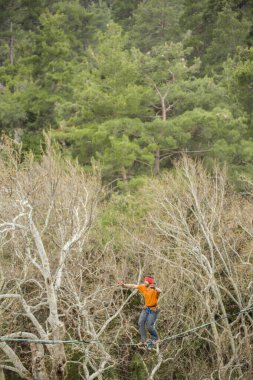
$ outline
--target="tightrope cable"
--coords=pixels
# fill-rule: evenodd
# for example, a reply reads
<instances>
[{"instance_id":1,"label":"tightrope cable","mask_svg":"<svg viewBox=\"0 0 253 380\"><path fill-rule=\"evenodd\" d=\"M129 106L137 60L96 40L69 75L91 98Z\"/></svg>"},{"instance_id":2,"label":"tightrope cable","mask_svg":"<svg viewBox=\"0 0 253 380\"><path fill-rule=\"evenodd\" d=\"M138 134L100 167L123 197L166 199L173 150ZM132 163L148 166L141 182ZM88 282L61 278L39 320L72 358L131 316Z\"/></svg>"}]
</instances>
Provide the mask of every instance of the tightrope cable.
<instances>
[{"instance_id":1,"label":"tightrope cable","mask_svg":"<svg viewBox=\"0 0 253 380\"><path fill-rule=\"evenodd\" d=\"M25 342L30 343L49 344L88 344L94 342L96 341L77 340L51 340L35 339L21 338L23 337L18 338L6 337L0 337L0 342ZM19 335L22 336L22 334Z\"/></svg>"},{"instance_id":2,"label":"tightrope cable","mask_svg":"<svg viewBox=\"0 0 253 380\"><path fill-rule=\"evenodd\" d=\"M19 338L9 337L4 336L0 337L0 342L22 342L44 344L82 344L86 344L99 343L99 341L97 340L55 340L33 339L23 338L21 333ZM252 307L241 310L232 314L227 314L224 316L220 317L215 320L209 322L195 327L177 334L173 335L164 338L159 342L169 341L184 337L185 336L190 335L199 330L203 328L211 325L216 324L220 321L235 316L249 312L253 311L253 305ZM121 343L118 345L123 345L136 346L137 344L128 343L128 344Z\"/></svg>"},{"instance_id":3,"label":"tightrope cable","mask_svg":"<svg viewBox=\"0 0 253 380\"><path fill-rule=\"evenodd\" d=\"M174 335L166 337L160 341L168 341L183 337L189 335L190 335L199 330L205 327L209 326L213 324L217 324L220 321L238 315L252 311L253 311L253 307L250 308L244 309L243 309L238 312L236 312L232 314L226 314L226 316L224 316L220 317L215 320L209 322L195 327L193 328Z\"/></svg>"}]
</instances>

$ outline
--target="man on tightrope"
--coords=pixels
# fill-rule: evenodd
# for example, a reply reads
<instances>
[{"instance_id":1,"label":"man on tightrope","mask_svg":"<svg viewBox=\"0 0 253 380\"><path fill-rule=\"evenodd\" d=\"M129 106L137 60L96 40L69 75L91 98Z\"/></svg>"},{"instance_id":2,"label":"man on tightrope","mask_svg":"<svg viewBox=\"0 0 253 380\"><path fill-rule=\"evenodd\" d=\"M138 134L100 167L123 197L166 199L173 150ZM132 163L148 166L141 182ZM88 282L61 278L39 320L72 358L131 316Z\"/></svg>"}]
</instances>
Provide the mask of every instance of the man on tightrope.
<instances>
[{"instance_id":1,"label":"man on tightrope","mask_svg":"<svg viewBox=\"0 0 253 380\"><path fill-rule=\"evenodd\" d=\"M156 329L156 323L158 316L159 312L158 299L161 293L161 290L155 286L154 279L152 276L146 276L143 284L136 285L134 284L126 284L122 281L118 281L118 285L130 289L136 289L144 296L145 304L139 318L138 324L139 326L139 330L141 337L141 341L138 345L141 347L146 347L151 348L153 343L158 343L158 335ZM147 344L146 339L146 334L145 329L146 325L151 336L151 340Z\"/></svg>"}]
</instances>

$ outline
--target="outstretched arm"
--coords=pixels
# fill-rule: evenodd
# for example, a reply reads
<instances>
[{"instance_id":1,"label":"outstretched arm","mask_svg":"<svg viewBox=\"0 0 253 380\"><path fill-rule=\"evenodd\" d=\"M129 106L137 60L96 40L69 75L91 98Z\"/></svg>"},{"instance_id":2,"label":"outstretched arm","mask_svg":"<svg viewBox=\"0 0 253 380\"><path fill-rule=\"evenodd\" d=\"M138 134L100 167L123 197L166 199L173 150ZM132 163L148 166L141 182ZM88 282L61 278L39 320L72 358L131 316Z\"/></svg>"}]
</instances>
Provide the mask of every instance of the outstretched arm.
<instances>
[{"instance_id":1,"label":"outstretched arm","mask_svg":"<svg viewBox=\"0 0 253 380\"><path fill-rule=\"evenodd\" d=\"M121 286L125 288L132 289L137 289L138 287L138 285L134 284L126 284L122 281L121 280L116 283L118 284L116 285Z\"/></svg>"}]
</instances>

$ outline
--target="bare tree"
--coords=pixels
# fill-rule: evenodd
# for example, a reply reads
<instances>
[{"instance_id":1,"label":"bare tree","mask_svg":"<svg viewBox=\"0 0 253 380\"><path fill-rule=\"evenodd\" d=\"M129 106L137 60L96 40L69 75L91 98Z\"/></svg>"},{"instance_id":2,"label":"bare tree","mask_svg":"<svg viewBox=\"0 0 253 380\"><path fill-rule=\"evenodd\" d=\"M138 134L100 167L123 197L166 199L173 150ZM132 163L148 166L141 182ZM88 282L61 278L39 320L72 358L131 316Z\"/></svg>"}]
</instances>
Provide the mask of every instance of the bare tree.
<instances>
[{"instance_id":1,"label":"bare tree","mask_svg":"<svg viewBox=\"0 0 253 380\"><path fill-rule=\"evenodd\" d=\"M68 161L63 163L49 145L47 151L39 162L34 161L30 156L21 164L15 156L15 149L10 145L3 147L1 154L1 172L0 176L1 190L0 207L1 219L0 223L1 243L1 251L3 266L2 290L0 295L2 314L1 325L1 331L6 330L6 338L22 337L31 339L38 338L44 340L63 340L66 334L66 325L61 317L59 307L61 290L67 274L67 260L77 250L83 247L94 217L101 187L96 176L87 175L75 164ZM1 368L17 372L23 379L61 379L64 375L66 363L66 355L65 348L62 343L46 346L50 359L50 364L44 352L44 347L40 344L30 344L30 361L27 367L18 348L3 341L0 346L5 355L6 364L1 364ZM9 318L11 311L13 321ZM5 324L9 319L9 325Z\"/></svg>"},{"instance_id":2,"label":"bare tree","mask_svg":"<svg viewBox=\"0 0 253 380\"><path fill-rule=\"evenodd\" d=\"M29 156L21 163L18 145L8 144L8 140L2 148L0 162L1 170L0 179L1 189L0 208L1 212L0 231L1 262L0 303L2 337L10 340L0 343L0 369L16 372L21 378L40 380L63 378L73 368L80 378L88 380L102 379L106 372L119 365L118 348L123 336L126 332L126 326L123 316L123 309L131 300L135 292L126 295L116 287L116 279L120 277L121 269L128 266L128 256L121 257L121 266L111 241L105 242L101 228L96 222L96 216L99 211L97 204L104 195L98 175L87 175L76 163L65 161L49 146L39 163ZM67 346L59 341L66 340L80 341ZM14 338L29 340L29 342L13 342ZM32 342L37 339L43 340L45 344ZM48 340L56 341L56 344L47 344Z\"/></svg>"},{"instance_id":3,"label":"bare tree","mask_svg":"<svg viewBox=\"0 0 253 380\"><path fill-rule=\"evenodd\" d=\"M234 320L229 320L225 315L251 306L253 300L251 291L253 270L250 252L245 259L241 246L242 242L248 241L246 234L252 234L252 226L251 222L252 204L233 192L227 184L225 173L217 169L213 176L208 175L199 163L195 163L185 157L177 167L177 176L169 175L164 177L160 188L156 186L156 200L150 217L153 234L149 233L154 239L154 235L159 237L160 249L155 249L152 241L146 242L146 247L154 247L148 252L173 267L177 274L175 286L188 295L188 300L184 297L185 304L181 306L182 310L189 308L187 312L180 315L181 326L185 328L209 321L214 321L218 316L222 318L218 324L212 324L210 330L204 329L196 334L206 344L206 349L215 352L215 356L211 355L213 366L220 379L225 379L252 374L252 356L250 348L252 341L252 334L251 327L252 319L249 314L237 316Z\"/></svg>"},{"instance_id":4,"label":"bare tree","mask_svg":"<svg viewBox=\"0 0 253 380\"><path fill-rule=\"evenodd\" d=\"M143 271L149 271L151 267L160 287L165 290L160 300L161 308L158 327L161 336L165 339L160 348L161 354L142 362L148 377L155 371L154 378L165 378L162 373L183 373L197 377L200 371L204 378L235 379L241 378L250 379L252 375L252 317L249 312L229 317L229 315L252 306L252 277L253 273L252 250L252 197L248 194L247 198L234 192L227 182L225 171L218 168L212 174L208 174L200 163L184 157L176 166L176 173L163 175L161 179L153 179L143 191L142 195L147 213L142 220L143 227L136 228L137 221L125 227L129 242L129 251L131 243L142 257ZM171 341L166 339L170 336L217 319L220 320L197 331L191 335Z\"/></svg>"},{"instance_id":5,"label":"bare tree","mask_svg":"<svg viewBox=\"0 0 253 380\"><path fill-rule=\"evenodd\" d=\"M63 160L50 146L39 162L28 156L24 159L13 144L4 144L0 154L0 317L1 335L10 341L0 342L0 368L6 373L11 370L24 379L46 380L76 377L87 380L113 378L131 378L132 361L137 359L147 380L166 379L178 373L196 377L201 373L203 379L250 379L252 375L252 318L250 312L230 318L226 315L251 306L253 265L252 258L252 197L250 189L247 198L234 192L227 184L225 173L218 169L210 176L200 164L185 158L177 165L176 174L167 174L150 182L140 194L140 200L125 198L126 215L118 211L123 198L113 196L110 204L101 202L103 193L98 175L87 175L76 163ZM158 329L162 343L148 355L144 355L136 348L138 310L135 293L115 287L117 277L139 281L143 273L153 273L163 291L160 299L161 311L158 320ZM167 337L220 317L218 322L181 339L167 340ZM95 216L108 208L110 216L114 204L116 221L105 228ZM36 343L35 339L48 340L79 340L68 347L59 342L53 345ZM13 342L13 338L29 339L27 343Z\"/></svg>"}]
</instances>

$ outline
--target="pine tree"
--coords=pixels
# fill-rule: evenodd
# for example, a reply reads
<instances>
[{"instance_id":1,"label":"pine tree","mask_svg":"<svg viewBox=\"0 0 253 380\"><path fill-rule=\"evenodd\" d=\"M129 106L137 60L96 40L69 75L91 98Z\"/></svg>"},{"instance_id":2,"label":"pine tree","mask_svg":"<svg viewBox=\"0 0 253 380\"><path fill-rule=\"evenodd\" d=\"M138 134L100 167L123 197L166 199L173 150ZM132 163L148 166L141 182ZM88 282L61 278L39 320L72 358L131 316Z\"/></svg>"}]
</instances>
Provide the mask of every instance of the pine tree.
<instances>
[{"instance_id":1,"label":"pine tree","mask_svg":"<svg viewBox=\"0 0 253 380\"><path fill-rule=\"evenodd\" d=\"M140 3L134 14L134 24L131 32L133 43L143 51L147 52L156 45L160 45L163 43L171 41L179 41L181 37L181 31L179 25L179 21L183 7L183 0L173 0L168 2L167 0L150 0Z\"/></svg>"},{"instance_id":2,"label":"pine tree","mask_svg":"<svg viewBox=\"0 0 253 380\"><path fill-rule=\"evenodd\" d=\"M111 0L111 6L112 16L115 21L115 22L119 22L125 29L129 30L132 26L133 21L132 19L133 13L138 6L138 4L142 1L140 0L127 0L129 1L121 0Z\"/></svg>"},{"instance_id":3,"label":"pine tree","mask_svg":"<svg viewBox=\"0 0 253 380\"><path fill-rule=\"evenodd\" d=\"M229 7L225 6L218 14L217 20L214 26L213 32L213 36L212 41L207 49L203 59L205 67L208 72L213 69L217 71L222 69L222 63L229 57L233 57L236 52L237 46L241 46L245 45L246 41L250 28L250 22L246 19L239 20L239 15Z\"/></svg>"}]
</instances>

